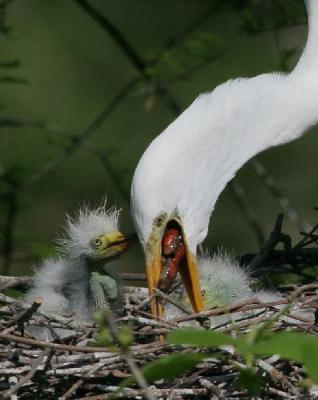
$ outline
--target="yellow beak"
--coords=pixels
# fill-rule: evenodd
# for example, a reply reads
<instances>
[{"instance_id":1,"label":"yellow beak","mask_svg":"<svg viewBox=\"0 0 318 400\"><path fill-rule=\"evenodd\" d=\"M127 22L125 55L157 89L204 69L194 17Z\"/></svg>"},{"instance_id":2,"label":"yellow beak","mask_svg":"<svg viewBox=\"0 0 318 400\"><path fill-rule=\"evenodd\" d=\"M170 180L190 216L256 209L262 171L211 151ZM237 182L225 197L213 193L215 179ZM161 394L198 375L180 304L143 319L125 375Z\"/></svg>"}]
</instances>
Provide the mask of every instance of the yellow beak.
<instances>
[{"instance_id":1,"label":"yellow beak","mask_svg":"<svg viewBox=\"0 0 318 400\"><path fill-rule=\"evenodd\" d=\"M199 312L203 310L203 302L201 292L199 275L197 266L196 257L191 253L185 241L186 255L186 263L179 271L189 299L195 312ZM161 255L161 240L152 241L147 245L146 262L146 268L147 282L149 293L149 295L153 294L154 289L158 288L162 268ZM159 317L163 316L163 305L161 299L157 297L155 297L150 304L152 314Z\"/></svg>"},{"instance_id":2,"label":"yellow beak","mask_svg":"<svg viewBox=\"0 0 318 400\"><path fill-rule=\"evenodd\" d=\"M103 244L102 247L98 250L99 256L104 257L110 257L118 255L124 252L135 242L137 238L136 234L129 234L125 235L118 231L116 231L111 233L104 235L100 238Z\"/></svg>"}]
</instances>

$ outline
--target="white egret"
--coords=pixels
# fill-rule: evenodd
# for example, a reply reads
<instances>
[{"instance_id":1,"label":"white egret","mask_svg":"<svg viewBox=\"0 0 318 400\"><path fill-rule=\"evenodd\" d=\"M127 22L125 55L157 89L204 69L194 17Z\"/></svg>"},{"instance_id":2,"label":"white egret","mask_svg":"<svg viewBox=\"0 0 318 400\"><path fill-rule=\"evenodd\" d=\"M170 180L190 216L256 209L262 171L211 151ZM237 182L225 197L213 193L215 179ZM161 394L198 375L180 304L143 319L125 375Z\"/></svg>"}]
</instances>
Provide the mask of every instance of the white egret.
<instances>
[{"instance_id":1,"label":"white egret","mask_svg":"<svg viewBox=\"0 0 318 400\"><path fill-rule=\"evenodd\" d=\"M104 263L110 261L123 252L129 247L129 241L133 239L133 235L123 235L118 229L119 210L114 209L107 209L105 203L101 206L92 210L86 207L80 210L76 219L68 218L64 237L58 240L60 250L62 255L58 257L46 259L35 272L33 286L26 295L25 300L31 303L39 296L42 300L40 311L47 313L53 313L62 315L71 313L81 320L90 320L93 312L107 306L111 306L120 300L120 289L116 280L106 275L101 275L96 271L101 269Z\"/></svg>"},{"instance_id":2,"label":"white egret","mask_svg":"<svg viewBox=\"0 0 318 400\"><path fill-rule=\"evenodd\" d=\"M251 158L263 150L291 141L299 137L318 121L318 0L306 1L309 19L309 27L307 43L299 62L290 74L269 73L246 79L231 80L217 87L214 91L200 95L174 122L149 145L139 162L134 175L131 189L132 213L137 231L146 256L146 269L149 291L152 292L154 288L169 285L179 269L193 308L197 311L203 310L203 306L196 260L197 247L206 237L210 217L219 196L228 182L234 177L239 168ZM158 300L152 302L152 312L160 315L162 311Z\"/></svg>"}]
</instances>

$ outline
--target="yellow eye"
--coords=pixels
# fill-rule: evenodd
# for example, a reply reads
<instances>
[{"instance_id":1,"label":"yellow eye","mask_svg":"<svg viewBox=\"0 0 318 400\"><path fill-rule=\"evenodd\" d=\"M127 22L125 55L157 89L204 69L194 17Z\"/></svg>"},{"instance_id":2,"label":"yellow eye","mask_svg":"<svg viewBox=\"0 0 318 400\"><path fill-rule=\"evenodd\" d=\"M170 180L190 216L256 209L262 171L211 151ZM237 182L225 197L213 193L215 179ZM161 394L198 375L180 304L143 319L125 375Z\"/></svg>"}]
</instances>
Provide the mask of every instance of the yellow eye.
<instances>
[{"instance_id":1,"label":"yellow eye","mask_svg":"<svg viewBox=\"0 0 318 400\"><path fill-rule=\"evenodd\" d=\"M97 238L94 240L93 239L93 243L92 243L95 248L99 248L102 244L102 243L101 239Z\"/></svg>"}]
</instances>

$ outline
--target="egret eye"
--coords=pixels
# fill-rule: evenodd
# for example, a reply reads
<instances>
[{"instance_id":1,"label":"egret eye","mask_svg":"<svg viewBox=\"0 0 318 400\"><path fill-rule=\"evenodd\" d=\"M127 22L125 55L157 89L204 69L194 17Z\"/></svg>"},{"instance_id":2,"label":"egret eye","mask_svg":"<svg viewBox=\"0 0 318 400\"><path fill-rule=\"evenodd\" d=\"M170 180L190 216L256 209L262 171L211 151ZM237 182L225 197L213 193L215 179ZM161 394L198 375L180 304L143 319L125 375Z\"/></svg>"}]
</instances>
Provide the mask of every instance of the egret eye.
<instances>
[{"instance_id":1,"label":"egret eye","mask_svg":"<svg viewBox=\"0 0 318 400\"><path fill-rule=\"evenodd\" d=\"M155 219L155 225L159 227L163 224L166 218L166 214L164 213L160 215Z\"/></svg>"},{"instance_id":2,"label":"egret eye","mask_svg":"<svg viewBox=\"0 0 318 400\"><path fill-rule=\"evenodd\" d=\"M95 248L99 248L102 244L102 243L101 239L97 238L94 240L93 239L93 243L92 243Z\"/></svg>"}]
</instances>

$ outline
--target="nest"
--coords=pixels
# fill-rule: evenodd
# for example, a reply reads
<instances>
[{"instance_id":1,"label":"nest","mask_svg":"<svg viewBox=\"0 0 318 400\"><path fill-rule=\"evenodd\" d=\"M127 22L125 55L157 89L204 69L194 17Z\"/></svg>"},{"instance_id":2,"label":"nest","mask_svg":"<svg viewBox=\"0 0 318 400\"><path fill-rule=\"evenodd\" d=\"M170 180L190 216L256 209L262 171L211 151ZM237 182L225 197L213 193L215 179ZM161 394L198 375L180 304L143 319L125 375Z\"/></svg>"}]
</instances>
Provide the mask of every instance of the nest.
<instances>
[{"instance_id":1,"label":"nest","mask_svg":"<svg viewBox=\"0 0 318 400\"><path fill-rule=\"evenodd\" d=\"M125 287L124 304L124 315L114 321L119 327L129 323L133 328L134 342L125 354L120 350L89 345L97 334L97 324L74 320L75 318L41 314L37 311L39 304L30 305L0 293L0 358L0 389L3 398L20 399L106 399L111 397L125 377L130 376L134 367L140 372L140 368L152 361L173 353L190 352L188 347L174 346L159 338L176 329L186 321L197 321L205 328L208 317L244 311L250 311L248 315L235 322L228 322L216 327L217 331L235 334L246 333L257 323L273 318L279 311L279 306L292 298L297 303L287 316L276 321L271 328L275 330L287 329L317 334L316 322L302 316L298 311L306 311L316 306L318 284L310 284L297 287L285 288L284 295L285 300L264 304L253 298L226 308L216 308L197 314L184 314L173 320L167 321L152 317L149 312L149 304L151 300L144 288ZM157 398L182 399L194 398L205 399L245 399L250 397L244 389L238 389L236 382L239 368L245 367L242 359L231 348L220 348L215 350L221 357L209 358L197 364L193 370L179 377L157 381L149 386L152 396ZM306 377L302 367L294 362L288 362L276 356L258 360L256 369L266 382L259 398L313 398L302 393L299 383ZM53 333L56 329L64 328L70 330L70 335L63 340L58 338L53 342L46 342L30 337L26 330L33 324L47 326ZM130 399L147 398L147 394L136 383L116 394L116 398L126 398ZM205 349L195 348L194 352L205 352Z\"/></svg>"}]
</instances>

